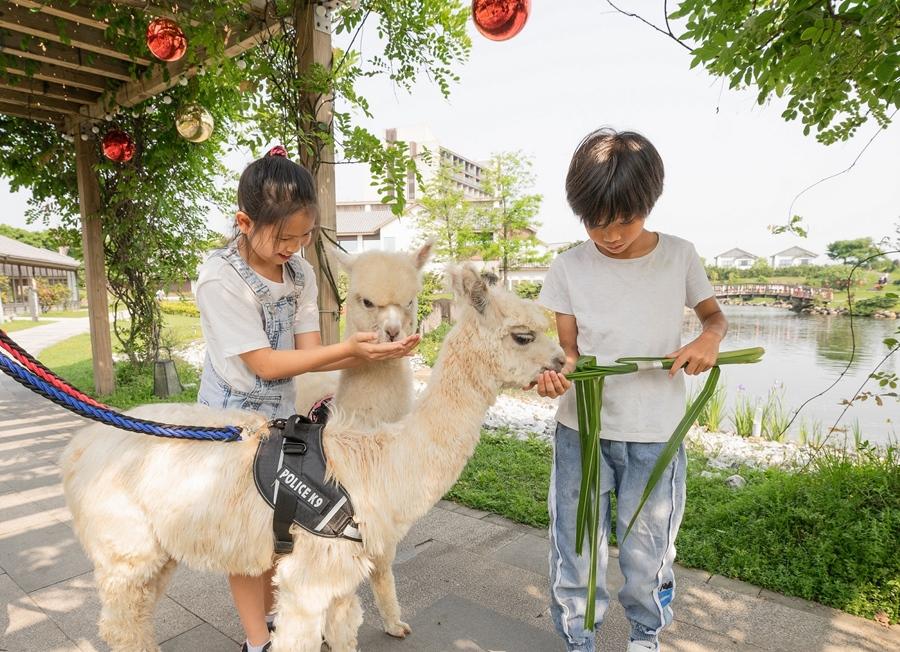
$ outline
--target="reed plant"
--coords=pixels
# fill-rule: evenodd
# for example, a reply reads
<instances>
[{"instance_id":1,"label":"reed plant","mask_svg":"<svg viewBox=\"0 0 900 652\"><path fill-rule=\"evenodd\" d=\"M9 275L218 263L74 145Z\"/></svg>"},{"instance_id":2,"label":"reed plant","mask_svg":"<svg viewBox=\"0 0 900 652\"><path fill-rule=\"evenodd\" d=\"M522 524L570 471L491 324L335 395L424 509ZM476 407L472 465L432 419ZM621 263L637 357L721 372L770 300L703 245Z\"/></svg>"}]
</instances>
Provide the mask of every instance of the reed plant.
<instances>
[{"instance_id":1,"label":"reed plant","mask_svg":"<svg viewBox=\"0 0 900 652\"><path fill-rule=\"evenodd\" d=\"M775 387L770 390L763 408L762 417L762 434L765 439L781 442L785 439L790 421L790 413L784 405L784 389Z\"/></svg>"},{"instance_id":2,"label":"reed plant","mask_svg":"<svg viewBox=\"0 0 900 652\"><path fill-rule=\"evenodd\" d=\"M730 419L738 436L745 437L751 437L753 430L754 416L758 400L750 398L748 394L739 390L738 395L731 410Z\"/></svg>"},{"instance_id":3,"label":"reed plant","mask_svg":"<svg viewBox=\"0 0 900 652\"><path fill-rule=\"evenodd\" d=\"M820 447L824 438L824 429L821 421L817 420L808 421L805 417L800 420L798 437L800 445L808 445L816 448Z\"/></svg>"},{"instance_id":4,"label":"reed plant","mask_svg":"<svg viewBox=\"0 0 900 652\"><path fill-rule=\"evenodd\" d=\"M703 407L698 418L699 424L711 432L719 432L724 418L725 405L726 401L726 389L721 385L717 387Z\"/></svg>"}]
</instances>

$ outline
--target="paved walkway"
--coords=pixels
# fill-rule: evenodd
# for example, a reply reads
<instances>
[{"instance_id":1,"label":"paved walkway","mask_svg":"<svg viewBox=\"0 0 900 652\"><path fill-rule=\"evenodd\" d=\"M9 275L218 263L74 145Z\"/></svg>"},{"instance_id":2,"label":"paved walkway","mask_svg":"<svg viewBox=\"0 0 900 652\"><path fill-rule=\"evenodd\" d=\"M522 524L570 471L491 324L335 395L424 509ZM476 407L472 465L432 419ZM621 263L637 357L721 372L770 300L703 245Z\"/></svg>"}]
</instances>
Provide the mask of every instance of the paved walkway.
<instances>
[{"instance_id":1,"label":"paved walkway","mask_svg":"<svg viewBox=\"0 0 900 652\"><path fill-rule=\"evenodd\" d=\"M52 322L10 333L10 337L23 348L33 355L37 355L44 349L70 337L89 332L89 321L87 317L77 317L75 318L55 318Z\"/></svg>"},{"instance_id":2,"label":"paved walkway","mask_svg":"<svg viewBox=\"0 0 900 652\"><path fill-rule=\"evenodd\" d=\"M414 634L402 642L382 635L368 586L362 589L366 617L359 640L362 652L554 652L563 650L548 618L547 571L548 543L545 532L443 501L413 528L399 550L395 569L400 600ZM95 631L99 608L89 564L73 535L62 493L57 459L62 448L83 421L0 375L0 605L0 650L11 652L87 652L107 650ZM900 627L887 628L813 603L780 596L753 586L692 569L679 568L675 623L663 635L666 652L780 651L865 652L900 651ZM237 652L242 637L224 577L180 568L157 612L157 633L163 652ZM614 602L597 642L602 652L621 652L626 646L627 626L620 606ZM612 558L608 580L615 591L621 586L622 576Z\"/></svg>"}]
</instances>

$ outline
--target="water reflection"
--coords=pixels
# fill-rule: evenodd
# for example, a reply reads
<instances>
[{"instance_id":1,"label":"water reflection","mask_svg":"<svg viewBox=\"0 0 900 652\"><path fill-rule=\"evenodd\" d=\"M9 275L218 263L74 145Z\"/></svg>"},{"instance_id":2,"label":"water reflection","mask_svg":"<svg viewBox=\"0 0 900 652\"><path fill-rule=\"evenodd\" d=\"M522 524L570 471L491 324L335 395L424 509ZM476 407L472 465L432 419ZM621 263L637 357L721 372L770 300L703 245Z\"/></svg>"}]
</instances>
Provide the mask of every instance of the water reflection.
<instances>
[{"instance_id":1,"label":"water reflection","mask_svg":"<svg viewBox=\"0 0 900 652\"><path fill-rule=\"evenodd\" d=\"M728 393L729 412L739 385L743 385L751 396L765 397L773 387L783 383L785 403L792 411L807 399L825 389L838 378L851 358L852 343L855 338L856 348L850 368L834 388L805 407L800 414L803 418L830 426L842 410L840 400L851 397L887 351L882 340L895 334L900 323L895 320L854 319L852 336L850 320L842 316L798 315L786 309L748 306L723 306L730 325L723 349L763 346L767 351L763 361L755 365L726 366L722 368L722 382ZM897 425L890 420L900 418L900 404L891 399L881 408L871 402L859 403L849 409L840 425L851 427L857 420L864 436L872 442L885 443L897 434ZM683 327L683 340L688 341L701 331L695 316L686 315ZM881 371L898 372L900 354L895 354L881 367Z\"/></svg>"}]
</instances>

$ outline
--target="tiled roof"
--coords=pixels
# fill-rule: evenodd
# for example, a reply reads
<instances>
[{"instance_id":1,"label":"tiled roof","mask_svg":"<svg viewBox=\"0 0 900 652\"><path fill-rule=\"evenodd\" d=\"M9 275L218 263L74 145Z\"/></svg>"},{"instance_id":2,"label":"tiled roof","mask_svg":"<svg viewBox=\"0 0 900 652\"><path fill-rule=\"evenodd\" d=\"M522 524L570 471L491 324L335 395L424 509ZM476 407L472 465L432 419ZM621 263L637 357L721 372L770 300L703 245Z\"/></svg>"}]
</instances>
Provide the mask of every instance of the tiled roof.
<instances>
[{"instance_id":1,"label":"tiled roof","mask_svg":"<svg viewBox=\"0 0 900 652\"><path fill-rule=\"evenodd\" d=\"M0 262L9 263L19 263L34 264L59 268L74 269L81 267L81 262L69 256L45 249L35 247L13 239L0 235Z\"/></svg>"},{"instance_id":2,"label":"tiled roof","mask_svg":"<svg viewBox=\"0 0 900 652\"><path fill-rule=\"evenodd\" d=\"M716 256L718 258L751 258L755 259L759 257L740 248L734 248L727 251Z\"/></svg>"},{"instance_id":3,"label":"tiled roof","mask_svg":"<svg viewBox=\"0 0 900 652\"><path fill-rule=\"evenodd\" d=\"M396 216L391 212L389 207L382 208L367 211L359 210L354 211L342 210L339 206L336 212L336 225L338 235L365 235L377 233L379 229L394 220Z\"/></svg>"},{"instance_id":4,"label":"tiled roof","mask_svg":"<svg viewBox=\"0 0 900 652\"><path fill-rule=\"evenodd\" d=\"M818 254L797 246L793 246L780 252L773 254L774 256L793 257L817 257Z\"/></svg>"}]
</instances>

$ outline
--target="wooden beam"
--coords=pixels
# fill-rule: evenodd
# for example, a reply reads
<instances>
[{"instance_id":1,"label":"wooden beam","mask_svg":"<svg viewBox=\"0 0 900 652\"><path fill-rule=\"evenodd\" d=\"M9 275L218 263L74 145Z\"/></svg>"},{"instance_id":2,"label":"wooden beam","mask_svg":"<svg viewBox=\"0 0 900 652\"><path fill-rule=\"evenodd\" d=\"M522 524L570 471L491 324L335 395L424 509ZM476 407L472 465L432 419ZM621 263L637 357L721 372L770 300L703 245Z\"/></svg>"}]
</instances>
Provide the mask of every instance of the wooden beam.
<instances>
[{"instance_id":1,"label":"wooden beam","mask_svg":"<svg viewBox=\"0 0 900 652\"><path fill-rule=\"evenodd\" d=\"M80 106L79 104L67 102L61 100L38 96L16 91L0 89L0 100L9 104L38 109L44 109L50 111L68 114L78 114Z\"/></svg>"},{"instance_id":2,"label":"wooden beam","mask_svg":"<svg viewBox=\"0 0 900 652\"><path fill-rule=\"evenodd\" d=\"M51 3L32 0L12 0L12 3L25 8L69 21L78 23L101 30L105 30L109 27L108 23L95 17L91 8L82 5L74 4L69 0L63 2Z\"/></svg>"},{"instance_id":3,"label":"wooden beam","mask_svg":"<svg viewBox=\"0 0 900 652\"><path fill-rule=\"evenodd\" d=\"M106 78L78 71L70 70L54 65L43 63L37 63L33 69L25 65L26 61L16 58L7 62L6 72L25 77L32 77L36 79L72 86L99 93L105 92L108 87Z\"/></svg>"},{"instance_id":4,"label":"wooden beam","mask_svg":"<svg viewBox=\"0 0 900 652\"><path fill-rule=\"evenodd\" d=\"M329 70L333 64L333 52L330 32L319 31L315 26L315 2L309 0L304 7L298 8L295 20L297 35L296 51L301 74L307 72L313 64L320 64ZM322 269L322 263L317 254L315 245L306 248L306 258L315 269L319 291L320 331L323 344L333 344L339 341L339 317L337 297ZM336 240L336 198L334 165L320 164L316 173L316 179L320 224L320 231L327 231ZM322 101L316 120L326 124L331 123L332 103ZM319 160L334 161L334 152L332 147L323 147L319 155ZM323 238L320 232L316 237Z\"/></svg>"},{"instance_id":5,"label":"wooden beam","mask_svg":"<svg viewBox=\"0 0 900 652\"><path fill-rule=\"evenodd\" d=\"M35 13L27 9L9 4L0 5L0 27L21 34L28 34L54 42L61 43L126 61L132 61L148 67L152 61L139 57L135 58L128 54L117 51L112 44L107 42L103 31L95 28L70 22L66 23L64 36L60 36L58 24L59 18L41 13Z\"/></svg>"},{"instance_id":6,"label":"wooden beam","mask_svg":"<svg viewBox=\"0 0 900 652\"><path fill-rule=\"evenodd\" d=\"M60 124L65 121L66 115L62 113L48 111L43 109L30 108L0 101L0 114L9 115L34 120L41 122L47 122L56 124Z\"/></svg>"},{"instance_id":7,"label":"wooden beam","mask_svg":"<svg viewBox=\"0 0 900 652\"><path fill-rule=\"evenodd\" d=\"M121 85L115 92L115 96L110 100L104 96L95 103L82 109L82 115L87 119L99 119L107 113L110 105L127 108L138 104L175 86L182 77L190 77L195 75L200 64L191 64L185 58L169 64L164 68L158 65L149 77L135 80ZM279 21L265 22L254 20L254 26L230 32L224 51L225 56L231 58L239 55L255 46L261 38L268 38L281 32ZM198 60L205 61L205 52L200 49Z\"/></svg>"},{"instance_id":8,"label":"wooden beam","mask_svg":"<svg viewBox=\"0 0 900 652\"><path fill-rule=\"evenodd\" d=\"M95 391L100 395L111 394L115 388L113 369L105 263L101 222L98 215L101 206L98 180L94 168L97 161L94 142L75 139L77 179L82 226L82 236L92 352Z\"/></svg>"},{"instance_id":9,"label":"wooden beam","mask_svg":"<svg viewBox=\"0 0 900 652\"><path fill-rule=\"evenodd\" d=\"M0 76L0 89L8 89L49 98L59 99L80 104L91 104L97 101L99 95L96 93L32 78L7 75L6 77Z\"/></svg>"},{"instance_id":10,"label":"wooden beam","mask_svg":"<svg viewBox=\"0 0 900 652\"><path fill-rule=\"evenodd\" d=\"M54 43L42 42L27 43L24 49L9 43L0 45L0 52L14 56L59 66L65 68L97 75L122 81L131 81L138 74L132 75L131 65L112 58L84 51L80 49L62 46ZM139 74L141 69L134 71Z\"/></svg>"}]
</instances>

